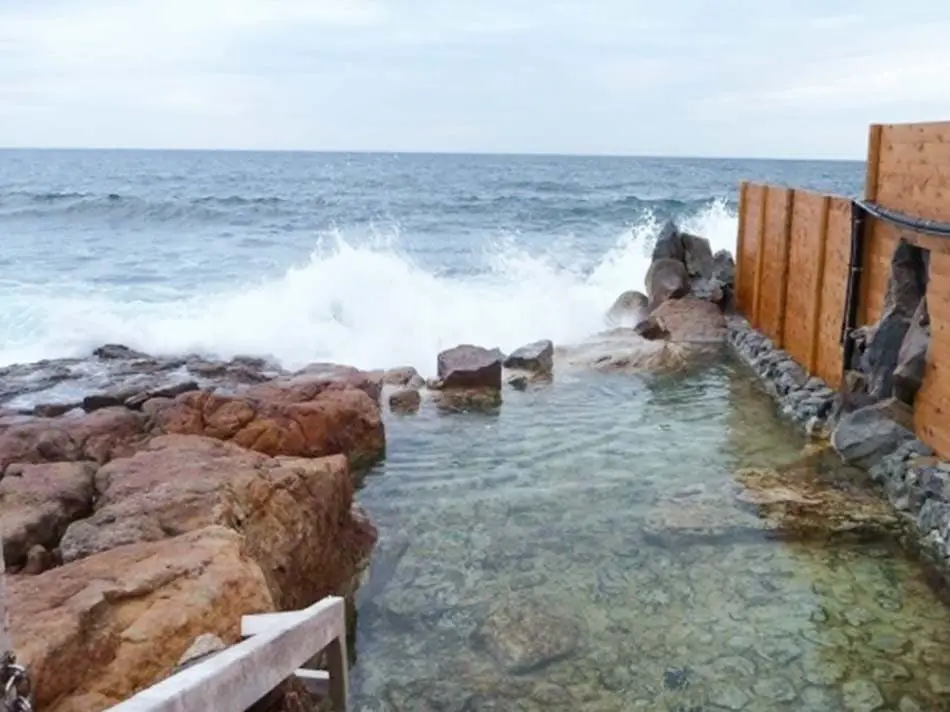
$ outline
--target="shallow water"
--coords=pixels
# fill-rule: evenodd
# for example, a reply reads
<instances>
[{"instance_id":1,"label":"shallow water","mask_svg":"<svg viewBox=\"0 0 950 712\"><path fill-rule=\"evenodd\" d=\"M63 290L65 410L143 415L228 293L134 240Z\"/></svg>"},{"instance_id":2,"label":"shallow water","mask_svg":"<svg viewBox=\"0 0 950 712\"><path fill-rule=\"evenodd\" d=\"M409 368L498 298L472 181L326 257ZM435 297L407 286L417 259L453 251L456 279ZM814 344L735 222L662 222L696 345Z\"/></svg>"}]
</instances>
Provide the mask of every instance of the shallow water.
<instances>
[{"instance_id":1,"label":"shallow water","mask_svg":"<svg viewBox=\"0 0 950 712\"><path fill-rule=\"evenodd\" d=\"M726 524L702 539L666 526L685 500L711 496L742 466L774 466L799 457L803 443L742 366L730 361L681 377L645 378L627 375L561 374L553 386L527 393L506 392L504 405L496 414L446 414L425 403L420 415L388 419L389 457L367 480L359 498L381 528L381 541L374 563L389 581L381 591L378 580L363 591L353 676L356 710L874 710L948 709L950 687L950 613L927 587L924 571L886 542L829 545L781 542L756 532L739 538L728 524L743 516L724 500L714 500ZM525 622L527 638L553 640L546 651L560 658L529 670L503 665L478 628L499 609L537 612ZM388 570L409 543L391 578ZM519 652L516 639L505 650Z\"/></svg>"}]
</instances>

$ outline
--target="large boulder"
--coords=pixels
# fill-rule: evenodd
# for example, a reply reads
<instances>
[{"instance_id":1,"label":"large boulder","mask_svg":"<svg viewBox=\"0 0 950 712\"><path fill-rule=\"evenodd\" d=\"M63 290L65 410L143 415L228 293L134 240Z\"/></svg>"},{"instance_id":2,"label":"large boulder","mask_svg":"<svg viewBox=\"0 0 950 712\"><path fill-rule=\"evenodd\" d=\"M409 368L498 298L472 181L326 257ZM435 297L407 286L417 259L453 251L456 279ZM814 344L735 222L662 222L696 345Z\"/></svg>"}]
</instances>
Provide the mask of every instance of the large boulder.
<instances>
[{"instance_id":1,"label":"large boulder","mask_svg":"<svg viewBox=\"0 0 950 712\"><path fill-rule=\"evenodd\" d=\"M500 390L502 385L502 377L503 355L496 349L491 350L472 345L464 344L441 352L438 356L437 367L438 385L440 389L489 389Z\"/></svg>"},{"instance_id":2,"label":"large boulder","mask_svg":"<svg viewBox=\"0 0 950 712\"><path fill-rule=\"evenodd\" d=\"M314 459L274 458L214 439L191 436L160 436L130 458L118 459L100 468L95 478L99 495L91 517L70 524L60 544L64 562L72 562L126 545L163 540L214 525L231 527L245 535L247 553L261 566L275 601L280 608L300 608L345 587L374 546L376 531L364 518L351 512L355 485L343 455Z\"/></svg>"},{"instance_id":3,"label":"large boulder","mask_svg":"<svg viewBox=\"0 0 950 712\"><path fill-rule=\"evenodd\" d=\"M146 439L146 417L121 406L99 410L91 414L71 413L55 418L26 418L14 421L7 428L0 428L0 474L10 463L33 463L87 460L103 463L116 457L131 453Z\"/></svg>"},{"instance_id":4,"label":"large boulder","mask_svg":"<svg viewBox=\"0 0 950 712\"><path fill-rule=\"evenodd\" d=\"M606 317L609 324L632 327L644 320L649 314L649 300L647 296L635 290L631 290L621 294L607 312Z\"/></svg>"},{"instance_id":5,"label":"large boulder","mask_svg":"<svg viewBox=\"0 0 950 712\"><path fill-rule=\"evenodd\" d=\"M914 433L891 418L884 408L885 403L867 406L841 416L832 434L831 442L835 450L845 462L869 469L894 452L903 444L914 439Z\"/></svg>"},{"instance_id":6,"label":"large boulder","mask_svg":"<svg viewBox=\"0 0 950 712\"><path fill-rule=\"evenodd\" d=\"M38 546L50 551L57 547L68 526L76 520L91 514L96 493L94 488L95 464L88 462L64 462L10 466L0 482L0 520L3 524L3 556L8 569L16 569L26 564L29 552Z\"/></svg>"},{"instance_id":7,"label":"large boulder","mask_svg":"<svg viewBox=\"0 0 950 712\"><path fill-rule=\"evenodd\" d=\"M912 405L923 382L931 333L926 298L922 298L902 342L893 376L894 382L894 394L905 403Z\"/></svg>"},{"instance_id":8,"label":"large boulder","mask_svg":"<svg viewBox=\"0 0 950 712\"><path fill-rule=\"evenodd\" d=\"M521 347L512 352L504 361L505 368L524 371L539 374L549 374L553 369L554 344L549 340L541 340Z\"/></svg>"},{"instance_id":9,"label":"large boulder","mask_svg":"<svg viewBox=\"0 0 950 712\"><path fill-rule=\"evenodd\" d=\"M646 278L646 287L651 310L668 300L681 298L690 293L691 287L690 277L683 262L667 258L663 258L653 262L648 270Z\"/></svg>"},{"instance_id":10,"label":"large boulder","mask_svg":"<svg viewBox=\"0 0 950 712\"><path fill-rule=\"evenodd\" d=\"M122 547L33 576L8 576L7 591L12 627L13 646L21 662L28 668L35 686L35 708L52 712L100 712L167 676L195 638L209 632L230 643L239 641L241 615L275 610L274 601L259 564L250 556L243 536L226 527L211 527L159 542Z\"/></svg>"},{"instance_id":11,"label":"large boulder","mask_svg":"<svg viewBox=\"0 0 950 712\"><path fill-rule=\"evenodd\" d=\"M153 416L155 428L159 433L201 435L231 442L267 455L284 455L302 457L320 457L342 453L348 456L353 467L362 468L376 462L385 452L385 437L379 404L362 389L343 386L329 386L312 395L313 383L303 382L287 387L265 384L242 397L221 396L205 392L186 393L173 400L156 399L145 404L145 410Z\"/></svg>"},{"instance_id":12,"label":"large boulder","mask_svg":"<svg viewBox=\"0 0 950 712\"><path fill-rule=\"evenodd\" d=\"M683 245L683 261L690 276L695 279L708 280L712 278L715 266L714 257L709 240L703 237L681 232L680 239Z\"/></svg>"}]
</instances>

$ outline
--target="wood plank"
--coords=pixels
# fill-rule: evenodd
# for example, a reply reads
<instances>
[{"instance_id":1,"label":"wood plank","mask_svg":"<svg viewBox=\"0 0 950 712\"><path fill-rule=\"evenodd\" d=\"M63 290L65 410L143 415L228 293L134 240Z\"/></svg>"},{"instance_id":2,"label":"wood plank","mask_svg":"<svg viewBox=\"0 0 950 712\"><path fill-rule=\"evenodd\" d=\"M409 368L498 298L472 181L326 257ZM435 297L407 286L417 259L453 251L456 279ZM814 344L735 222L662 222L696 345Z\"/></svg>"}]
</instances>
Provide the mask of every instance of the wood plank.
<instances>
[{"instance_id":1,"label":"wood plank","mask_svg":"<svg viewBox=\"0 0 950 712\"><path fill-rule=\"evenodd\" d=\"M762 287L766 247L766 237L767 231L766 220L770 191L767 186L763 186L762 198L759 213L759 222L758 226L756 263L753 314L753 325L757 330L761 330L761 309Z\"/></svg>"},{"instance_id":2,"label":"wood plank","mask_svg":"<svg viewBox=\"0 0 950 712\"><path fill-rule=\"evenodd\" d=\"M292 675L310 658L346 635L344 601L341 597L330 597L322 600L305 610L306 615L291 626L277 625L268 632L262 632L222 651L211 658L166 679L112 708L111 712L195 712L199 710L214 710L218 712L243 712ZM335 671L330 669L331 680Z\"/></svg>"},{"instance_id":3,"label":"wood plank","mask_svg":"<svg viewBox=\"0 0 950 712\"><path fill-rule=\"evenodd\" d=\"M942 143L950 143L950 121L941 121L939 122L922 122L882 124L882 132L887 139L896 143L909 143L918 142L944 144Z\"/></svg>"},{"instance_id":4,"label":"wood plank","mask_svg":"<svg viewBox=\"0 0 950 712\"><path fill-rule=\"evenodd\" d=\"M820 335L820 320L823 304L823 292L828 246L828 229L831 200L830 196L823 196L819 221L818 236L820 246L818 250L816 270L817 274L812 295L812 310L809 316L809 342L808 371L812 374L818 374Z\"/></svg>"},{"instance_id":5,"label":"wood plank","mask_svg":"<svg viewBox=\"0 0 950 712\"><path fill-rule=\"evenodd\" d=\"M869 132L868 152L866 162L866 166L865 199L872 202L877 200L878 192L879 178L881 163L881 151L883 130L881 125L871 125Z\"/></svg>"},{"instance_id":6,"label":"wood plank","mask_svg":"<svg viewBox=\"0 0 950 712\"><path fill-rule=\"evenodd\" d=\"M741 297L743 286L743 274L746 270L745 258L745 244L748 225L747 214L749 208L748 201L749 181L741 181L739 189L738 228L736 251L736 266L733 286L737 303L741 305Z\"/></svg>"},{"instance_id":7,"label":"wood plank","mask_svg":"<svg viewBox=\"0 0 950 712\"><path fill-rule=\"evenodd\" d=\"M784 214L784 223L781 241L781 260L779 270L779 280L777 286L776 325L775 330L777 348L784 348L786 343L785 338L785 330L788 295L789 271L789 258L791 246L791 233L795 194L795 190L785 189L783 210Z\"/></svg>"},{"instance_id":8,"label":"wood plank","mask_svg":"<svg viewBox=\"0 0 950 712\"><path fill-rule=\"evenodd\" d=\"M850 218L851 204L849 200L833 196L830 201L827 235L826 256L822 294L822 307L819 332L819 358L818 375L830 385L836 387L840 384L843 367L843 351L840 342L840 332L844 316L850 246Z\"/></svg>"}]
</instances>

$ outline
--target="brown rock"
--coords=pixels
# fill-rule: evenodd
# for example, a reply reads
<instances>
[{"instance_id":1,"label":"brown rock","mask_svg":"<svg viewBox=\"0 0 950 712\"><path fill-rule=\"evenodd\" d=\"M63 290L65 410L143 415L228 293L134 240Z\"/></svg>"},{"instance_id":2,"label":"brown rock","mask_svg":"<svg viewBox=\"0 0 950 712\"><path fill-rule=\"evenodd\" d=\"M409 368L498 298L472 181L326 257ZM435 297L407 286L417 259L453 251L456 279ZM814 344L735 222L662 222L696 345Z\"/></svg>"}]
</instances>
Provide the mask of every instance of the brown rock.
<instances>
[{"instance_id":1,"label":"brown rock","mask_svg":"<svg viewBox=\"0 0 950 712\"><path fill-rule=\"evenodd\" d=\"M274 610L274 603L261 570L245 551L243 536L222 527L212 527L160 542L124 547L57 568L37 576L15 576L8 578L8 598L11 610L13 643L21 662L29 669L36 689L35 708L52 712L98 712L167 676L194 639L202 633L213 633L228 642L238 642L241 615Z\"/></svg>"},{"instance_id":2,"label":"brown rock","mask_svg":"<svg viewBox=\"0 0 950 712\"><path fill-rule=\"evenodd\" d=\"M91 514L95 492L94 485L95 466L91 463L65 462L61 463L10 466L0 483L0 518L3 528L3 554L8 566L19 567L27 563L28 553L37 546L53 549L59 545L60 540L70 523Z\"/></svg>"},{"instance_id":3,"label":"brown rock","mask_svg":"<svg viewBox=\"0 0 950 712\"><path fill-rule=\"evenodd\" d=\"M646 288L652 310L668 300L681 298L689 294L691 287L689 275L683 262L672 259L665 258L654 261L651 265L646 276Z\"/></svg>"},{"instance_id":4,"label":"brown rock","mask_svg":"<svg viewBox=\"0 0 950 712\"><path fill-rule=\"evenodd\" d=\"M115 457L131 453L145 438L145 418L141 414L119 407L100 410L90 414L69 414L53 419L42 418L28 419L0 430L0 473L11 463L32 463L89 460L103 463Z\"/></svg>"},{"instance_id":5,"label":"brown rock","mask_svg":"<svg viewBox=\"0 0 950 712\"><path fill-rule=\"evenodd\" d=\"M351 509L355 485L343 455L318 459L272 458L224 442L193 436L159 436L130 458L118 459L101 468L95 478L101 495L90 518L71 524L61 542L63 561L75 561L128 544L162 540L214 525L230 527L246 536L246 552L257 561L266 577L274 600L284 609L302 608L347 586L375 543L376 531L363 517L354 517Z\"/></svg>"},{"instance_id":6,"label":"brown rock","mask_svg":"<svg viewBox=\"0 0 950 712\"><path fill-rule=\"evenodd\" d=\"M204 634L196 638L179 660L175 672L179 672L184 669L206 660L211 656L226 649L227 645L216 635L212 634Z\"/></svg>"},{"instance_id":7,"label":"brown rock","mask_svg":"<svg viewBox=\"0 0 950 712\"><path fill-rule=\"evenodd\" d=\"M724 341L726 334L725 316L717 306L707 301L691 298L685 298L663 302L651 315L651 319L660 323L669 334L668 339L673 342L686 343L715 343Z\"/></svg>"},{"instance_id":8,"label":"brown rock","mask_svg":"<svg viewBox=\"0 0 950 712\"><path fill-rule=\"evenodd\" d=\"M491 350L471 345L461 345L442 352L438 355L438 378L441 389L477 389L482 388L500 390L502 385L502 355L497 349Z\"/></svg>"},{"instance_id":9,"label":"brown rock","mask_svg":"<svg viewBox=\"0 0 950 712\"><path fill-rule=\"evenodd\" d=\"M406 388L398 391L390 395L389 400L390 408L392 412L403 413L414 413L418 411L421 405L421 396L418 390Z\"/></svg>"},{"instance_id":10,"label":"brown rock","mask_svg":"<svg viewBox=\"0 0 950 712\"><path fill-rule=\"evenodd\" d=\"M304 393L311 393L310 386L298 384L302 390L279 388L273 384L265 384L255 393L259 398L268 397L272 400L259 400L249 394L244 397L226 397L204 392L186 393L173 400L146 404L145 413L152 413L156 429L164 433L200 435L233 442L246 448L270 455L285 455L303 457L320 457L336 454L346 454L354 467L361 468L376 462L385 452L385 435L378 403L371 399L364 390L333 385L324 388L307 400L294 400Z\"/></svg>"}]
</instances>

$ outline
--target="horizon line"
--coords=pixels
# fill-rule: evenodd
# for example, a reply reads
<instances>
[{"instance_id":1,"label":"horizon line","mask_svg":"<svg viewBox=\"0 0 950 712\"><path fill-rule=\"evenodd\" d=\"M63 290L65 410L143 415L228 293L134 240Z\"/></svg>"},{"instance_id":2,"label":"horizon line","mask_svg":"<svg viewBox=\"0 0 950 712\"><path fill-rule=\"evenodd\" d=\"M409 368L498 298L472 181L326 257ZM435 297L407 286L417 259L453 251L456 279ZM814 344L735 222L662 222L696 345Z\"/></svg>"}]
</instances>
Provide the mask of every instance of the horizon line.
<instances>
[{"instance_id":1,"label":"horizon line","mask_svg":"<svg viewBox=\"0 0 950 712\"><path fill-rule=\"evenodd\" d=\"M113 147L79 146L0 146L0 151L38 151L83 152L169 152L192 153L250 153L360 155L489 157L585 158L656 159L727 161L761 161L859 163L866 162L866 158L844 158L741 156L668 154L600 153L469 151L352 149L260 148L186 148L117 146Z\"/></svg>"}]
</instances>

